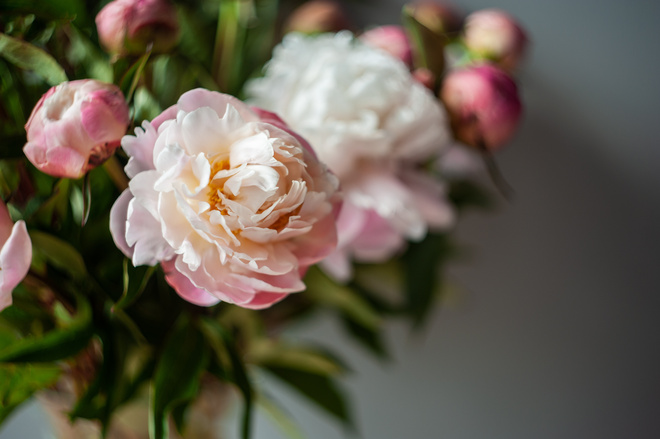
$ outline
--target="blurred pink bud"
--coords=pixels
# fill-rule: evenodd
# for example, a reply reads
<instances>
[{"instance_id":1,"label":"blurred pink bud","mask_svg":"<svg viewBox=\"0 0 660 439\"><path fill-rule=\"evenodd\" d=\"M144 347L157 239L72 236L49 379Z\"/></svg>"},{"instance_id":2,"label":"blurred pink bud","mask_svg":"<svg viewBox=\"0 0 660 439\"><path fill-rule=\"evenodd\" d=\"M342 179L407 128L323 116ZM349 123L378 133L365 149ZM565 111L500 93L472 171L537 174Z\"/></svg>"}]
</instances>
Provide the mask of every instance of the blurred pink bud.
<instances>
[{"instance_id":1,"label":"blurred pink bud","mask_svg":"<svg viewBox=\"0 0 660 439\"><path fill-rule=\"evenodd\" d=\"M299 32L309 34L332 32L337 32L341 30L350 28L350 22L344 10L338 2L330 0L313 0L303 4L293 11L286 23L285 28L285 32Z\"/></svg>"},{"instance_id":2,"label":"blurred pink bud","mask_svg":"<svg viewBox=\"0 0 660 439\"><path fill-rule=\"evenodd\" d=\"M33 165L43 172L56 177L78 178L107 159L119 145L129 123L129 110L123 95L117 86L89 79L63 83L51 88L37 103L25 127L27 134L27 142L24 148L24 152Z\"/></svg>"},{"instance_id":3,"label":"blurred pink bud","mask_svg":"<svg viewBox=\"0 0 660 439\"><path fill-rule=\"evenodd\" d=\"M507 71L512 71L517 66L525 51L528 40L526 34L515 19L503 11L489 9L475 12L467 17L464 32L464 42L467 49L476 54L491 60Z\"/></svg>"},{"instance_id":4,"label":"blurred pink bud","mask_svg":"<svg viewBox=\"0 0 660 439\"><path fill-rule=\"evenodd\" d=\"M0 311L1 311L12 304L12 291L27 275L32 259L32 250L31 241L26 228L24 221L19 221L14 224L11 219L6 205L0 199Z\"/></svg>"},{"instance_id":5,"label":"blurred pink bud","mask_svg":"<svg viewBox=\"0 0 660 439\"><path fill-rule=\"evenodd\" d=\"M412 73L413 78L418 82L423 85L430 90L434 90L436 81L435 75L429 69L423 68L417 68Z\"/></svg>"},{"instance_id":6,"label":"blurred pink bud","mask_svg":"<svg viewBox=\"0 0 660 439\"><path fill-rule=\"evenodd\" d=\"M405 63L409 68L412 67L412 50L410 41L404 29L401 26L391 25L373 28L360 36L360 40L371 46L384 50Z\"/></svg>"},{"instance_id":7,"label":"blurred pink bud","mask_svg":"<svg viewBox=\"0 0 660 439\"><path fill-rule=\"evenodd\" d=\"M406 6L411 10L410 14L420 23L430 30L437 34L452 33L456 33L461 29L462 23L462 16L449 3L441 3L431 0L421 0Z\"/></svg>"},{"instance_id":8,"label":"blurred pink bud","mask_svg":"<svg viewBox=\"0 0 660 439\"><path fill-rule=\"evenodd\" d=\"M97 15L95 20L100 41L102 45L110 54L140 54L145 52L150 44L153 44L152 50L157 53L163 53L168 51L176 45L179 37L179 25L175 7L167 0L116 0L107 4Z\"/></svg>"},{"instance_id":9,"label":"blurred pink bud","mask_svg":"<svg viewBox=\"0 0 660 439\"><path fill-rule=\"evenodd\" d=\"M521 115L522 107L519 97L516 84L506 72L492 65L482 64L452 71L446 77L442 86L441 97L450 115L452 127L457 139L469 145L490 150L495 150L509 140L515 131Z\"/></svg>"}]
</instances>

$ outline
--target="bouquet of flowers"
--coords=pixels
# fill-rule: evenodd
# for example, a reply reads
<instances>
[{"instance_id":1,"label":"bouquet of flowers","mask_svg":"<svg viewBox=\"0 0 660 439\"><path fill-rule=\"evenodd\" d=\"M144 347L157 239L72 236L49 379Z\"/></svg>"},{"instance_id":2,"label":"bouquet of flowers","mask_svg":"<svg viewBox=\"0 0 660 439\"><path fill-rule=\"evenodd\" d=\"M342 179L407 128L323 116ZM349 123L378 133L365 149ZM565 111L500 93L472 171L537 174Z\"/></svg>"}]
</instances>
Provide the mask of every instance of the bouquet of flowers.
<instances>
[{"instance_id":1,"label":"bouquet of flowers","mask_svg":"<svg viewBox=\"0 0 660 439\"><path fill-rule=\"evenodd\" d=\"M526 46L525 33L511 16L498 10L477 11L464 18L450 6L427 1L404 6L401 26L382 26L363 31L351 23L339 4L330 1L184 0L44 1L7 1L0 5L0 134L0 422L36 392L77 428L61 437L217 437L213 421L221 414L222 396L235 388L242 397L241 437L249 439L253 406L261 406L289 426L275 398L261 392L251 376L259 369L281 380L347 426L352 418L336 380L346 367L322 346L297 345L280 336L282 328L323 309L335 313L355 340L379 357L387 356L380 329L387 319L407 318L415 328L422 324L442 286L442 266L455 253L449 235L464 208L491 204L484 174L506 195L508 189L491 155L512 137L521 116L521 105L513 76ZM147 408L136 427L125 421L127 408L144 401Z\"/></svg>"}]
</instances>

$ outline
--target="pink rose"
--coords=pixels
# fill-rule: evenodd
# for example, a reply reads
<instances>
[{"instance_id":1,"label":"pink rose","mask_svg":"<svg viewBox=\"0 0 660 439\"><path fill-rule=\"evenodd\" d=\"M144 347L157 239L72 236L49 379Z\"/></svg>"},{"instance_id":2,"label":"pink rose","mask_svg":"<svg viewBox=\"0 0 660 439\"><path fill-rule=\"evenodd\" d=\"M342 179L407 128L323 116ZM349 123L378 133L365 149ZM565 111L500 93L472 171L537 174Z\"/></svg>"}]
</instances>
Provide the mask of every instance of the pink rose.
<instances>
[{"instance_id":1,"label":"pink rose","mask_svg":"<svg viewBox=\"0 0 660 439\"><path fill-rule=\"evenodd\" d=\"M528 41L526 34L516 20L505 12L493 9L475 11L467 17L465 26L463 39L467 49L496 63L502 68L511 72L517 66L525 51Z\"/></svg>"},{"instance_id":2,"label":"pink rose","mask_svg":"<svg viewBox=\"0 0 660 439\"><path fill-rule=\"evenodd\" d=\"M177 44L179 36L179 25L175 7L168 0L116 0L107 4L97 15L95 19L100 42L109 53L118 54L140 54L145 52L149 44L153 44L152 50L157 53L163 53L168 51Z\"/></svg>"},{"instance_id":3,"label":"pink rose","mask_svg":"<svg viewBox=\"0 0 660 439\"><path fill-rule=\"evenodd\" d=\"M410 68L412 65L412 50L410 41L405 31L401 26L390 25L388 26L382 26L371 29L360 36L360 40L369 45L386 51L396 58L399 59Z\"/></svg>"},{"instance_id":4,"label":"pink rose","mask_svg":"<svg viewBox=\"0 0 660 439\"><path fill-rule=\"evenodd\" d=\"M335 217L338 209L337 180L316 158L307 142L295 134L274 114L251 108L231 96L197 88L182 95L177 104L136 130L136 136L125 136L121 143L130 158L126 171L131 180L128 188L120 197L111 210L111 231L117 245L137 265L161 263L168 282L182 298L195 304L207 306L223 301L249 308L265 308L294 292L305 289L301 277L309 266L319 261L334 250L336 243Z\"/></svg>"},{"instance_id":5,"label":"pink rose","mask_svg":"<svg viewBox=\"0 0 660 439\"><path fill-rule=\"evenodd\" d=\"M27 142L24 148L24 152L30 161L40 170L55 177L78 178L107 159L119 145L129 123L128 106L119 88L114 85L88 79L62 83L50 89L37 103L25 127L27 134Z\"/></svg>"},{"instance_id":6,"label":"pink rose","mask_svg":"<svg viewBox=\"0 0 660 439\"><path fill-rule=\"evenodd\" d=\"M12 291L25 277L28 272L31 263L32 255L32 250L31 241L26 228L24 221L19 221L14 224L11 219L7 208L4 202L0 201L0 311L1 311L12 304Z\"/></svg>"},{"instance_id":7,"label":"pink rose","mask_svg":"<svg viewBox=\"0 0 660 439\"><path fill-rule=\"evenodd\" d=\"M457 139L472 146L494 150L500 147L511 138L517 127L522 111L522 105L519 98L516 84L506 72L492 65L483 64L451 71L445 78L441 92L441 97L449 113L454 131Z\"/></svg>"}]
</instances>

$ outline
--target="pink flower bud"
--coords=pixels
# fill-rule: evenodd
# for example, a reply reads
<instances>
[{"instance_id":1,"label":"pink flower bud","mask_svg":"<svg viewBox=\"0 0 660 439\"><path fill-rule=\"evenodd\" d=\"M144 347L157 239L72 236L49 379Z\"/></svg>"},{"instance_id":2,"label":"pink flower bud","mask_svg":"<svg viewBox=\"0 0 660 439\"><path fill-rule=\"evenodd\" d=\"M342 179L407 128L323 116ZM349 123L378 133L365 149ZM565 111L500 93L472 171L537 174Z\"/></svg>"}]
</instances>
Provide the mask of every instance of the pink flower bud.
<instances>
[{"instance_id":1,"label":"pink flower bud","mask_svg":"<svg viewBox=\"0 0 660 439\"><path fill-rule=\"evenodd\" d=\"M384 50L405 63L409 68L412 67L412 50L409 38L404 30L401 26L391 25L373 28L360 36L360 40L371 46Z\"/></svg>"},{"instance_id":2,"label":"pink flower bud","mask_svg":"<svg viewBox=\"0 0 660 439\"><path fill-rule=\"evenodd\" d=\"M430 30L437 34L452 33L458 32L462 25L462 16L453 7L446 3L441 3L431 0L420 0L407 6L411 11L411 15L420 23Z\"/></svg>"},{"instance_id":3,"label":"pink flower bud","mask_svg":"<svg viewBox=\"0 0 660 439\"><path fill-rule=\"evenodd\" d=\"M423 68L416 68L412 73L413 78L418 82L430 90L434 90L436 82L436 78L434 74L429 69Z\"/></svg>"},{"instance_id":4,"label":"pink flower bud","mask_svg":"<svg viewBox=\"0 0 660 439\"><path fill-rule=\"evenodd\" d=\"M286 32L299 32L307 34L334 32L351 28L350 22L346 15L344 10L338 2L330 0L312 0L296 8L288 19L285 28Z\"/></svg>"},{"instance_id":5,"label":"pink flower bud","mask_svg":"<svg viewBox=\"0 0 660 439\"><path fill-rule=\"evenodd\" d=\"M452 71L445 78L441 92L441 97L450 115L453 130L458 140L472 146L494 150L503 145L514 133L521 115L522 107L519 98L516 84L506 72L492 65L482 64Z\"/></svg>"},{"instance_id":6,"label":"pink flower bud","mask_svg":"<svg viewBox=\"0 0 660 439\"><path fill-rule=\"evenodd\" d=\"M87 79L62 83L50 89L37 103L25 127L27 134L27 142L24 148L24 152L29 160L41 171L56 177L78 178L107 159L119 145L129 123L128 106L121 91L114 85Z\"/></svg>"},{"instance_id":7,"label":"pink flower bud","mask_svg":"<svg viewBox=\"0 0 660 439\"><path fill-rule=\"evenodd\" d=\"M24 222L20 220L14 224L11 219L6 205L0 199L0 311L1 311L12 304L12 291L25 277L29 269L32 258L32 250L31 241Z\"/></svg>"},{"instance_id":8,"label":"pink flower bud","mask_svg":"<svg viewBox=\"0 0 660 439\"><path fill-rule=\"evenodd\" d=\"M102 45L110 54L140 54L145 52L150 44L153 44L152 50L157 53L163 53L168 51L177 44L179 36L179 26L175 7L168 0L116 0L107 4L97 15L95 20L100 41Z\"/></svg>"},{"instance_id":9,"label":"pink flower bud","mask_svg":"<svg viewBox=\"0 0 660 439\"><path fill-rule=\"evenodd\" d=\"M467 17L464 32L464 44L473 53L491 60L507 71L512 71L516 67L523 55L528 41L525 33L514 18L502 11L491 9L474 12Z\"/></svg>"}]
</instances>

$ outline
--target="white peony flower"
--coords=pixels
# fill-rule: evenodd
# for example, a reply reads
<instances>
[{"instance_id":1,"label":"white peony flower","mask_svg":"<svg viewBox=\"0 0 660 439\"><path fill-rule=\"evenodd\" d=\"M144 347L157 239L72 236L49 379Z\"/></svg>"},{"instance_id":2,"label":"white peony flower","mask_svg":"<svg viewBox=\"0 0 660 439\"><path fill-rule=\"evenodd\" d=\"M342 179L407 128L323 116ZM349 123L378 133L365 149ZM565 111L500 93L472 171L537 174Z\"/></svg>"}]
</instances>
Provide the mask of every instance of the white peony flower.
<instances>
[{"instance_id":1,"label":"white peony flower","mask_svg":"<svg viewBox=\"0 0 660 439\"><path fill-rule=\"evenodd\" d=\"M430 228L445 228L453 223L454 215L444 196L444 186L428 174L423 165L433 160L450 144L451 135L443 107L430 91L416 81L402 62L383 51L366 45L354 39L350 32L311 37L290 33L275 50L263 77L248 83L247 92L254 104L279 114L287 124L306 138L319 156L340 179L345 196L345 203L339 219L339 243L337 252L324 262L324 268L341 281L351 277L349 257L365 262L382 262L400 250L407 240L421 240Z\"/></svg>"},{"instance_id":2,"label":"white peony flower","mask_svg":"<svg viewBox=\"0 0 660 439\"><path fill-rule=\"evenodd\" d=\"M198 89L183 94L176 105L122 140L122 146L130 157L126 170L131 180L128 188L116 202L111 213L111 231L118 246L137 265L162 263L168 283L185 299L198 305L211 305L223 300L250 308L263 308L304 287L301 278L308 266L317 262L333 250L336 242L335 216L337 180L317 160L308 145L294 134L274 115L257 109L251 110L243 103L228 95Z\"/></svg>"}]
</instances>

